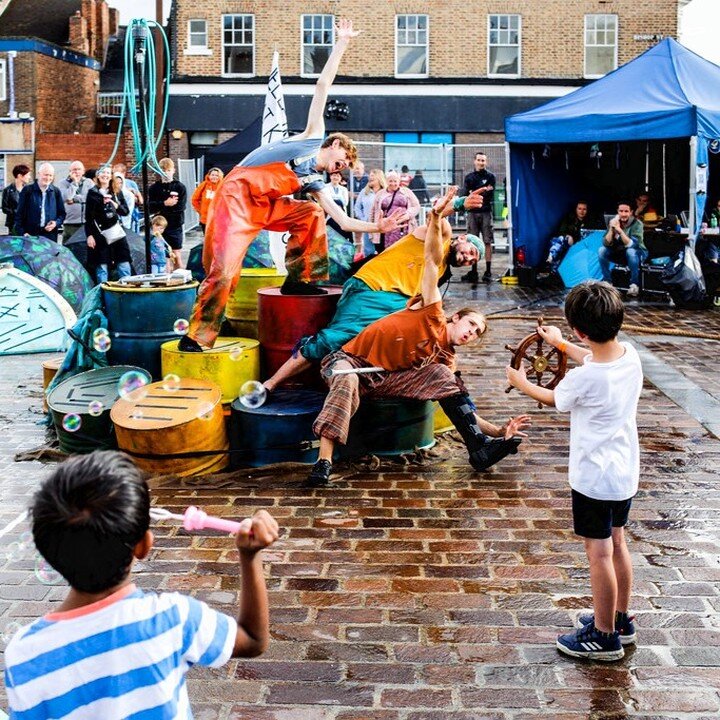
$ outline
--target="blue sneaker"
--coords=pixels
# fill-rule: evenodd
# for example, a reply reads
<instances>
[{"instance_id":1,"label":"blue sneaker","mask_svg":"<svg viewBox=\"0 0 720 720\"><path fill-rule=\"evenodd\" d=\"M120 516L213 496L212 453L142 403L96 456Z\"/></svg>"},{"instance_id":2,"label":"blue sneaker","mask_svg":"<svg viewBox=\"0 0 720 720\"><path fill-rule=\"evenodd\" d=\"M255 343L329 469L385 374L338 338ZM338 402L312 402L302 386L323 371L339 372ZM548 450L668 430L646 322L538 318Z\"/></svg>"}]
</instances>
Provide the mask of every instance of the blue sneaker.
<instances>
[{"instance_id":1,"label":"blue sneaker","mask_svg":"<svg viewBox=\"0 0 720 720\"><path fill-rule=\"evenodd\" d=\"M616 621L615 626L615 631L619 633L620 641L623 646L634 644L636 640L636 631L634 623L634 616L629 616L626 620L620 621ZM594 623L594 614L589 613L579 615L574 626L579 629Z\"/></svg>"},{"instance_id":2,"label":"blue sneaker","mask_svg":"<svg viewBox=\"0 0 720 720\"><path fill-rule=\"evenodd\" d=\"M556 646L559 651L572 657L585 658L607 662L619 660L625 656L618 632L608 635L601 633L595 628L594 622L574 632L558 636Z\"/></svg>"}]
</instances>

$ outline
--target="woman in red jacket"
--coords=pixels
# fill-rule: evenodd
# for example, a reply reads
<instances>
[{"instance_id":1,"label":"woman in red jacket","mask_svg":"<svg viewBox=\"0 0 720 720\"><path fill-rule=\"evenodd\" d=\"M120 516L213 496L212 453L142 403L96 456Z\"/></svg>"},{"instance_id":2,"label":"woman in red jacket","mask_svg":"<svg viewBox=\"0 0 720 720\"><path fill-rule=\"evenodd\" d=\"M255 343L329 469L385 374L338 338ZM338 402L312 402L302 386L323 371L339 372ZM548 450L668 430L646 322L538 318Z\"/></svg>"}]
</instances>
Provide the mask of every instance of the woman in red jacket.
<instances>
[{"instance_id":1,"label":"woman in red jacket","mask_svg":"<svg viewBox=\"0 0 720 720\"><path fill-rule=\"evenodd\" d=\"M224 176L223 172L217 167L212 167L206 175L204 181L200 183L194 192L191 199L191 203L193 207L199 215L199 222L204 234L207 221L208 210L222 179Z\"/></svg>"}]
</instances>

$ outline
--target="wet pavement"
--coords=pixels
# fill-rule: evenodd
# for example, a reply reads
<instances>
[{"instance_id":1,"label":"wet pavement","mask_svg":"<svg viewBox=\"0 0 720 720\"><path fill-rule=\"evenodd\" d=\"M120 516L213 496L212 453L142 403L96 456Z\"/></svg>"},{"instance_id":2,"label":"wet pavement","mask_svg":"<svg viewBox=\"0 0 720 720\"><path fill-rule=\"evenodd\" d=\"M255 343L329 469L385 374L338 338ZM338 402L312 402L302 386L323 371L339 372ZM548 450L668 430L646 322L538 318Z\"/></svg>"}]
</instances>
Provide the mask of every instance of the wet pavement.
<instances>
[{"instance_id":1,"label":"wet pavement","mask_svg":"<svg viewBox=\"0 0 720 720\"><path fill-rule=\"evenodd\" d=\"M635 574L633 610L637 615L638 645L614 665L569 660L553 648L556 634L569 628L577 612L590 606L588 569L581 542L572 534L566 470L570 418L504 390L505 343L515 344L534 329L534 316L562 322L562 293L492 285L475 288L453 282L445 299L452 309L475 303L491 316L490 333L481 346L460 352L461 370L484 418L501 423L510 414L530 412L534 425L520 452L484 475L471 472L460 445L448 436L426 457L409 457L372 469L366 465L340 467L328 489L309 491L299 486L305 472L298 468L243 471L213 478L159 478L152 481L156 504L177 511L192 503L223 517L240 518L260 507L270 508L286 534L265 556L271 600L272 645L262 659L233 661L220 671L191 670L189 688L198 720L488 720L666 718L708 720L720 717L720 442L712 431L720 422L714 403L720 402L720 386L715 366L719 341L663 334L667 329L720 336L720 310L694 313L635 302L628 305L628 324L649 327L653 333L627 332L651 370L644 386L638 417L642 455L641 488L633 507L628 533ZM15 518L51 465L12 461L16 452L40 446L45 437L40 412L41 355L0 359L0 458L0 528ZM136 577L142 588L184 591L234 613L238 582L232 542L224 536L190 535L173 525L158 524L155 549ZM33 552L16 548L0 568L0 629L46 612L63 596L63 587L44 585L33 571ZM22 524L2 539L5 551L24 529Z\"/></svg>"}]
</instances>

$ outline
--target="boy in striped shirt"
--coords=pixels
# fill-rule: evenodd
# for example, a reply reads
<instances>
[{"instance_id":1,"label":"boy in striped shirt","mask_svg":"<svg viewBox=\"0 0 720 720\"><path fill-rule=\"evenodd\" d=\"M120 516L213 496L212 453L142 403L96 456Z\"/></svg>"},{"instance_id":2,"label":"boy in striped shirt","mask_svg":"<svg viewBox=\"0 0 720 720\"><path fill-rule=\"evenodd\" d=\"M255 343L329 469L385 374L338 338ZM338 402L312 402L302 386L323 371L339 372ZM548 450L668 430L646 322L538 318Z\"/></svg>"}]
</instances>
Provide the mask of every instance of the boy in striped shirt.
<instances>
[{"instance_id":1,"label":"boy in striped shirt","mask_svg":"<svg viewBox=\"0 0 720 720\"><path fill-rule=\"evenodd\" d=\"M149 529L150 498L147 483L129 458L121 453L105 451L71 459L60 465L38 490L31 508L33 538L38 551L70 583L70 591L58 610L17 631L5 652L5 678L12 720L40 720L46 718L71 718L75 720L192 719L185 677L192 664L220 667L232 657L251 657L263 653L269 640L269 616L266 587L259 552L278 538L278 523L262 509L244 523L234 539L239 552L242 586L238 621L180 593L144 593L131 582L132 560L145 558L152 548L153 536Z\"/></svg>"}]
</instances>

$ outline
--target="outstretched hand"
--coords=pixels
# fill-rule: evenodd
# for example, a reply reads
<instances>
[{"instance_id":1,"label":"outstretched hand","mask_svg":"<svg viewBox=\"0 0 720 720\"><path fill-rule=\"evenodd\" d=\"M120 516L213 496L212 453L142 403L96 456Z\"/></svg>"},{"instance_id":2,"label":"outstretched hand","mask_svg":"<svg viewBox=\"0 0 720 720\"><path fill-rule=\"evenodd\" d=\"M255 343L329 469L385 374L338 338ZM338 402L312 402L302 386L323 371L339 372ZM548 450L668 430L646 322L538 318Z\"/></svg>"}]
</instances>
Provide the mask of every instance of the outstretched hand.
<instances>
[{"instance_id":1,"label":"outstretched hand","mask_svg":"<svg viewBox=\"0 0 720 720\"><path fill-rule=\"evenodd\" d=\"M524 437L528 437L527 433L523 432L526 429L531 426L531 419L529 415L525 414L514 417L510 417L507 423L504 424L501 428L501 438L509 439L515 436Z\"/></svg>"},{"instance_id":2,"label":"outstretched hand","mask_svg":"<svg viewBox=\"0 0 720 720\"><path fill-rule=\"evenodd\" d=\"M346 39L348 40L359 35L361 31L353 29L353 25L352 21L344 18L340 18L335 26L337 39Z\"/></svg>"},{"instance_id":3,"label":"outstretched hand","mask_svg":"<svg viewBox=\"0 0 720 720\"><path fill-rule=\"evenodd\" d=\"M444 196L443 196L436 200L433 206L433 211L438 215L442 216L444 212L455 196L458 190L457 186L449 186Z\"/></svg>"},{"instance_id":4,"label":"outstretched hand","mask_svg":"<svg viewBox=\"0 0 720 720\"><path fill-rule=\"evenodd\" d=\"M471 192L465 197L464 202L464 207L466 210L477 209L481 208L484 203L483 192L483 188L479 188Z\"/></svg>"},{"instance_id":5,"label":"outstretched hand","mask_svg":"<svg viewBox=\"0 0 720 720\"><path fill-rule=\"evenodd\" d=\"M279 527L274 518L266 510L259 510L250 518L243 520L235 538L237 547L241 554L252 557L261 550L271 545L279 536Z\"/></svg>"},{"instance_id":6,"label":"outstretched hand","mask_svg":"<svg viewBox=\"0 0 720 720\"><path fill-rule=\"evenodd\" d=\"M385 234L394 230L408 222L409 217L406 211L398 208L385 218L381 213L377 221L378 232Z\"/></svg>"}]
</instances>

